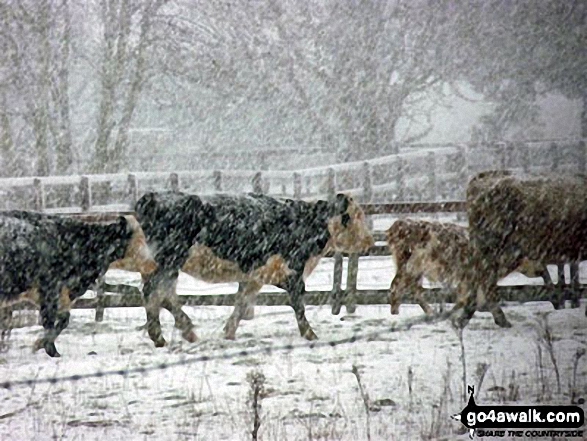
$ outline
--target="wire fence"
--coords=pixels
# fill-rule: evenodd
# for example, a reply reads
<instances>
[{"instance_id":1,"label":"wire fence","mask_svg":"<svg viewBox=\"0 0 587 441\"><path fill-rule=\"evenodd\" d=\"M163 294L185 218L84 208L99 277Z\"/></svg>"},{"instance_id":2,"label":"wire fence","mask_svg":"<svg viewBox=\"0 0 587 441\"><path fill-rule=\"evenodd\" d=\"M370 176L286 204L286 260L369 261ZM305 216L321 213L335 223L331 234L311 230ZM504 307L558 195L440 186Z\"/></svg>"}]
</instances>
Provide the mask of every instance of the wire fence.
<instances>
[{"instance_id":1,"label":"wire fence","mask_svg":"<svg viewBox=\"0 0 587 441\"><path fill-rule=\"evenodd\" d=\"M369 341L396 332L406 331L416 325L423 324L434 324L448 319L450 315L449 311L429 316L422 316L404 320L400 323L393 323L385 330L376 331L356 334L349 337L326 341L316 341L284 344L279 346L269 346L238 350L225 353L208 354L185 358L175 361L159 363L146 366L140 366L122 369L103 370L87 373L58 376L12 380L0 382L0 389L10 389L18 387L30 387L41 384L55 384L67 382L75 382L93 378L99 378L117 376L125 376L133 374L145 374L182 366L215 361L238 359L260 354L269 356L279 352L290 352L300 349L317 349L344 345L362 341ZM195 350L204 345L200 344L194 345Z\"/></svg>"}]
</instances>

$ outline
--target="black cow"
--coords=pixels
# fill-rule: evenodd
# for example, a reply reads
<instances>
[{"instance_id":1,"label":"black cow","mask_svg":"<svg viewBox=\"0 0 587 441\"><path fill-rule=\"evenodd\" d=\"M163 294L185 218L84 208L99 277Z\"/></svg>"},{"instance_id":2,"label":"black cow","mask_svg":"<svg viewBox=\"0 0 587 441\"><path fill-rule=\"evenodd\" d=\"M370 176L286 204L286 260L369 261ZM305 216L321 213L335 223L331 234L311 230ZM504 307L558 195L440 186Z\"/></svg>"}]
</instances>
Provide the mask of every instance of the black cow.
<instances>
[{"instance_id":1,"label":"black cow","mask_svg":"<svg viewBox=\"0 0 587 441\"><path fill-rule=\"evenodd\" d=\"M158 268L146 281L144 291L147 302L147 326L149 334L156 346L164 345L158 316L161 305L172 312L178 328L182 329L184 338L191 340L195 339L190 319L183 313L175 295L175 283L180 269L195 277L208 282L239 282L246 287L238 293L235 309L225 328L226 338L234 338L239 323L262 284L271 284L284 289L289 293L301 335L308 339L317 338L306 319L302 296L304 292L304 281L327 250L358 252L373 246L373 238L366 226L361 208L348 196L339 193L333 202L320 201L310 202L287 199L277 199L258 194L239 195L218 195L207 197L177 193L147 193L136 203L136 213Z\"/></svg>"},{"instance_id":2,"label":"black cow","mask_svg":"<svg viewBox=\"0 0 587 441\"><path fill-rule=\"evenodd\" d=\"M120 259L133 260L132 268L141 268L140 260L147 256L140 226L132 216L120 217L116 222L108 224L90 224L77 220L51 215L22 211L0 212L0 306L7 306L15 302L28 301L40 306L40 313L45 335L35 343L35 349L44 348L49 356L59 356L54 343L57 337L69 323L71 302L83 295L96 279L105 273L111 263Z\"/></svg>"}]
</instances>

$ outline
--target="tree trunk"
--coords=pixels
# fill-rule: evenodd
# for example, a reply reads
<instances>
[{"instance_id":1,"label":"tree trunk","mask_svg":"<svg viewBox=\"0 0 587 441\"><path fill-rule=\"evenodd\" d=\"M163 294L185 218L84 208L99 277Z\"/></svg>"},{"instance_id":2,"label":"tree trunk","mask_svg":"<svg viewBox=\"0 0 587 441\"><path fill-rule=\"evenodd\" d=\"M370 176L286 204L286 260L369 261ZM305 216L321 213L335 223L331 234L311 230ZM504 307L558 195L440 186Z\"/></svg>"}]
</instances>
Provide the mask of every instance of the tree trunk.
<instances>
[{"instance_id":1,"label":"tree trunk","mask_svg":"<svg viewBox=\"0 0 587 441\"><path fill-rule=\"evenodd\" d=\"M582 102L582 109L580 118L581 130L581 136L584 140L585 139L587 138L587 91L583 93Z\"/></svg>"},{"instance_id":2,"label":"tree trunk","mask_svg":"<svg viewBox=\"0 0 587 441\"><path fill-rule=\"evenodd\" d=\"M116 88L116 70L114 64L114 48L116 35L114 25L116 18L116 1L102 0L102 14L104 29L104 47L101 74L101 92L95 149L92 170L98 173L108 171L109 165L109 147L111 135L115 125L114 118L114 112Z\"/></svg>"},{"instance_id":3,"label":"tree trunk","mask_svg":"<svg viewBox=\"0 0 587 441\"><path fill-rule=\"evenodd\" d=\"M71 29L70 14L67 0L63 0L62 4L64 21L64 27L59 56L59 67L57 73L57 77L54 81L54 103L57 109L58 117L58 135L56 141L56 170L58 174L65 174L70 169L72 162L72 140L69 96L68 92L69 86L69 76L68 68L71 38Z\"/></svg>"},{"instance_id":4,"label":"tree trunk","mask_svg":"<svg viewBox=\"0 0 587 441\"><path fill-rule=\"evenodd\" d=\"M41 42L39 49L39 61L40 65L38 83L39 87L37 95L32 105L33 111L33 130L35 137L35 149L37 158L35 174L39 176L46 176L50 174L50 168L48 138L48 107L50 83L49 80L50 71L49 67L50 59L49 28L49 22L50 6L47 0L43 0L39 9L39 30Z\"/></svg>"},{"instance_id":5,"label":"tree trunk","mask_svg":"<svg viewBox=\"0 0 587 441\"><path fill-rule=\"evenodd\" d=\"M15 162L14 147L10 122L8 115L5 111L6 107L5 103L6 99L3 92L1 97L2 101L2 110L0 113L0 151L2 160L0 163L0 176L7 177L13 175Z\"/></svg>"},{"instance_id":6,"label":"tree trunk","mask_svg":"<svg viewBox=\"0 0 587 441\"><path fill-rule=\"evenodd\" d=\"M142 90L145 76L147 40L151 24L150 18L151 8L147 5L142 17L140 38L136 52L136 60L134 73L118 126L118 131L116 140L112 154L112 162L111 166L114 172L118 172L126 158L129 141L129 132L132 119L140 94ZM130 20L127 25L130 27Z\"/></svg>"}]
</instances>

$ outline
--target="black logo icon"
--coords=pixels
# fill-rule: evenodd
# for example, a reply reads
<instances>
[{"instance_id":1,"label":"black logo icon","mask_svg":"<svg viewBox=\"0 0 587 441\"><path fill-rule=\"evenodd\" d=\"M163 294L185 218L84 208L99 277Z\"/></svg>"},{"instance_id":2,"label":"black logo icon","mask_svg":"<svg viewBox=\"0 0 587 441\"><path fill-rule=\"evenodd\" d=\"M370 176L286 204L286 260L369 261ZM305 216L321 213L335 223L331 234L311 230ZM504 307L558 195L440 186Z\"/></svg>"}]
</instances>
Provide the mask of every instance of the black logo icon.
<instances>
[{"instance_id":1,"label":"black logo icon","mask_svg":"<svg viewBox=\"0 0 587 441\"><path fill-rule=\"evenodd\" d=\"M528 405L504 406L497 405L489 406L480 406L476 404L474 397L474 387L468 385L469 400L467 406L459 413L452 415L451 418L460 422L469 429L469 436L472 440L474 434L477 429L573 429L581 427L584 423L584 414L583 409L577 406Z\"/></svg>"}]
</instances>

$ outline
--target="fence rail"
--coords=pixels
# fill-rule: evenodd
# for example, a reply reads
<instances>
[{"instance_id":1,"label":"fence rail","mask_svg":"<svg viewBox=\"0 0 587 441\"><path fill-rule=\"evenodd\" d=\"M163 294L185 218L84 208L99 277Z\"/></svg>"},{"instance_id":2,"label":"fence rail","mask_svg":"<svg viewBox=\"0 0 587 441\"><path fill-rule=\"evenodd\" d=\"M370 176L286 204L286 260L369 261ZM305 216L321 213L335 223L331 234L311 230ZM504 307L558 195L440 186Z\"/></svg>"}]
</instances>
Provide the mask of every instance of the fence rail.
<instances>
[{"instance_id":1,"label":"fence rail","mask_svg":"<svg viewBox=\"0 0 587 441\"><path fill-rule=\"evenodd\" d=\"M33 209L39 211L81 213L132 209L140 194L154 190L171 190L207 194L221 192L255 192L304 199L325 198L341 191L352 193L360 203L384 203L463 200L468 179L477 172L489 169L510 169L541 172L586 172L587 152L585 139L571 139L554 142L528 142L457 145L443 147L410 149L401 153L371 160L289 171L217 170L207 171L145 172L74 176L29 177L0 179L0 209Z\"/></svg>"},{"instance_id":2,"label":"fence rail","mask_svg":"<svg viewBox=\"0 0 587 441\"><path fill-rule=\"evenodd\" d=\"M328 198L340 191L351 192L362 205L367 215L392 215L414 213L461 213L465 211L464 197L467 181L471 175L486 169L514 169L526 171L586 172L587 152L585 139L574 139L555 142L528 142L461 145L430 149L422 148L371 160L291 171L256 171L232 170L122 173L114 174L0 179L0 209L28 209L78 217L91 222L107 221L118 215L131 213L141 193L153 190L185 191L203 194L251 191L272 195L307 199ZM305 299L308 304L323 304L330 301L338 310L344 302L352 312L356 303L387 303L388 290L357 290L358 255L349 256L346 290L341 289L343 265L342 255L335 255L333 291L327 292L308 292ZM104 291L113 287L102 286L95 300L81 299L77 307L96 307L96 317L102 317L104 307L142 305L142 299L128 287L122 288L124 296L105 296ZM521 300L543 299L552 294L553 287L522 286L518 287L500 287L504 299ZM234 294L216 295L180 296L188 304L232 304ZM261 294L258 301L270 304L283 304L287 302L286 294ZM380 244L371 249L368 255L390 255L387 246ZM376 232L376 241L386 240L382 232ZM575 284L573 291L583 293L583 289ZM560 283L555 289L565 289Z\"/></svg>"},{"instance_id":3,"label":"fence rail","mask_svg":"<svg viewBox=\"0 0 587 441\"><path fill-rule=\"evenodd\" d=\"M344 304L349 312L353 312L358 304L388 304L389 289L374 289L358 290L357 284L359 257L372 256L389 256L390 252L385 242L385 232L376 230L373 235L377 243L366 253L361 255L353 254L348 256L348 266L346 288L342 289L343 254L338 253L324 257L334 257L333 287L331 291L306 291L304 300L307 305L322 305L330 303L337 314ZM105 308L122 307L143 307L143 297L138 287L124 284L116 285L108 284L103 281L97 285L97 296L93 298L81 298L72 306L76 309L95 309L96 322L102 320ZM564 282L563 267L559 267L558 274L559 280L563 281L555 286L538 286L534 285L502 286L498 287L502 300L519 302L543 300L551 300L556 297L562 298L565 290L570 288L575 305L578 298L586 296L587 287L579 286L578 277L571 277L571 285L567 287ZM425 203L377 204L362 205L367 214L425 213L458 212L464 209L464 202L458 201L440 203L436 202ZM202 305L233 306L235 301L235 293L228 294L209 294L179 295L180 301L185 305L198 306ZM268 305L289 305L289 298L286 292L277 292L265 293L258 293L257 304ZM121 214L131 214L131 212L119 212L72 214L85 221L92 222L108 221ZM455 301L454 293L442 289L442 300L451 303ZM403 303L417 303L409 292L404 298ZM26 303L13 308L30 308ZM572 266L571 271L579 270ZM431 288L431 292L439 288ZM71 212L64 215L72 216Z\"/></svg>"}]
</instances>

